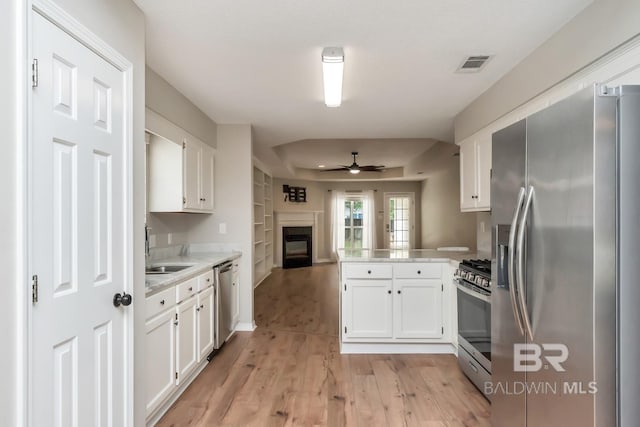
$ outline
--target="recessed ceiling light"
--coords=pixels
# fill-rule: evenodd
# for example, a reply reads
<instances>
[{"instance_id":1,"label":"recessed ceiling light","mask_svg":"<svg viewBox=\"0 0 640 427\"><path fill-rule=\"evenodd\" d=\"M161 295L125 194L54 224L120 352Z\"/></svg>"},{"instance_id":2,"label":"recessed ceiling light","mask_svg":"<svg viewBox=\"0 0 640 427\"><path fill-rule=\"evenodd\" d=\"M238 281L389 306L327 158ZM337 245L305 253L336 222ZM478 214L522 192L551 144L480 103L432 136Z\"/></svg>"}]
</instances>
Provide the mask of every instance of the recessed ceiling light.
<instances>
[{"instance_id":1,"label":"recessed ceiling light","mask_svg":"<svg viewBox=\"0 0 640 427\"><path fill-rule=\"evenodd\" d=\"M327 167L323 164L321 164L317 166L319 167L317 168L323 168Z\"/></svg>"}]
</instances>

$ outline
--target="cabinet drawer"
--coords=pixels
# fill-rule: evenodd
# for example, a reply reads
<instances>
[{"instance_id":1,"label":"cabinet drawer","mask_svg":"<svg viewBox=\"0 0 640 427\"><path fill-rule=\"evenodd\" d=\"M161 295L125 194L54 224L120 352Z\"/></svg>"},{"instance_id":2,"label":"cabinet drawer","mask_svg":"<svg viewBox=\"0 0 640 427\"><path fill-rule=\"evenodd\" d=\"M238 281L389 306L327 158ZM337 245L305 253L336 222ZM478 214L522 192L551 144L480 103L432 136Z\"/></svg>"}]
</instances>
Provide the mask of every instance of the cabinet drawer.
<instances>
[{"instance_id":1,"label":"cabinet drawer","mask_svg":"<svg viewBox=\"0 0 640 427\"><path fill-rule=\"evenodd\" d=\"M213 270L211 270L199 276L198 277L198 292L203 290L213 285L214 283L214 274Z\"/></svg>"},{"instance_id":2,"label":"cabinet drawer","mask_svg":"<svg viewBox=\"0 0 640 427\"><path fill-rule=\"evenodd\" d=\"M160 313L166 309L173 307L176 303L176 294L173 288L169 288L156 294L146 298L145 305L145 319L149 319L159 313Z\"/></svg>"},{"instance_id":3,"label":"cabinet drawer","mask_svg":"<svg viewBox=\"0 0 640 427\"><path fill-rule=\"evenodd\" d=\"M418 279L423 278L434 279L441 278L442 272L442 263L399 263L394 266L394 277L404 279Z\"/></svg>"},{"instance_id":4,"label":"cabinet drawer","mask_svg":"<svg viewBox=\"0 0 640 427\"><path fill-rule=\"evenodd\" d=\"M185 281L177 285L175 291L176 297L176 301L180 302L191 296L196 294L198 290L198 276L193 278Z\"/></svg>"},{"instance_id":5,"label":"cabinet drawer","mask_svg":"<svg viewBox=\"0 0 640 427\"><path fill-rule=\"evenodd\" d=\"M350 263L348 264L343 264L344 278L348 278L365 279L369 278L374 279L392 279L392 264L368 264Z\"/></svg>"}]
</instances>

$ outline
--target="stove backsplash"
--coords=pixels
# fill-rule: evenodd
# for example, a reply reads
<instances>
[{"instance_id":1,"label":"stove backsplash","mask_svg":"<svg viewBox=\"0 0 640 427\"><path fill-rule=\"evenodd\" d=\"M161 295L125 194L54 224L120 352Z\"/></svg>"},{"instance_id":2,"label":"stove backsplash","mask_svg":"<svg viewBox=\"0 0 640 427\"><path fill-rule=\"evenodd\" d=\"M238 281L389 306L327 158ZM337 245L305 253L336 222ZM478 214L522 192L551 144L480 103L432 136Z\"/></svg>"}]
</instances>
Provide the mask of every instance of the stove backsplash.
<instances>
[{"instance_id":1,"label":"stove backsplash","mask_svg":"<svg viewBox=\"0 0 640 427\"><path fill-rule=\"evenodd\" d=\"M491 217L490 212L478 212L476 217L477 239L477 252L479 258L484 258L491 259Z\"/></svg>"}]
</instances>

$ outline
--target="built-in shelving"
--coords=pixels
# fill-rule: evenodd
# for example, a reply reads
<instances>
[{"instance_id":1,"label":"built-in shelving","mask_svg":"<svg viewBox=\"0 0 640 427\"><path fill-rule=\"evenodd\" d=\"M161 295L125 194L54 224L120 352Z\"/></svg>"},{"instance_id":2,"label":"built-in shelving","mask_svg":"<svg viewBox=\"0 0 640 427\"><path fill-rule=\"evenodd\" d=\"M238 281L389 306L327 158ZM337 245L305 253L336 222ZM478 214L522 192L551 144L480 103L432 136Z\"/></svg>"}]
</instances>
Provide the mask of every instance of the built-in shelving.
<instances>
[{"instance_id":1,"label":"built-in shelving","mask_svg":"<svg viewBox=\"0 0 640 427\"><path fill-rule=\"evenodd\" d=\"M253 240L254 244L253 258L254 264L254 287L260 284L271 272L273 265L273 228L272 177L267 173L256 166L253 167L253 208L254 230Z\"/></svg>"}]
</instances>

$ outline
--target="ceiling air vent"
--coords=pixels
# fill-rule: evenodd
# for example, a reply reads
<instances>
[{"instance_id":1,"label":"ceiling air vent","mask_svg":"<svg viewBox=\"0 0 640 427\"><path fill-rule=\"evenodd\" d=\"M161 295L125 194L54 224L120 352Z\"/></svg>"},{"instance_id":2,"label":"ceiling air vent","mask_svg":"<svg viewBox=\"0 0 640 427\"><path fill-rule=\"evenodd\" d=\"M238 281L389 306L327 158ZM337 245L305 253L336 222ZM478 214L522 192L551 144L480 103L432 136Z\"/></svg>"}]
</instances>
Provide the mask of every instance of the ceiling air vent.
<instances>
[{"instance_id":1,"label":"ceiling air vent","mask_svg":"<svg viewBox=\"0 0 640 427\"><path fill-rule=\"evenodd\" d=\"M466 73L475 72L479 72L486 64L492 57L488 55L476 55L474 56L470 56L464 59L459 67L458 66L457 72Z\"/></svg>"}]
</instances>

